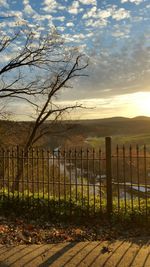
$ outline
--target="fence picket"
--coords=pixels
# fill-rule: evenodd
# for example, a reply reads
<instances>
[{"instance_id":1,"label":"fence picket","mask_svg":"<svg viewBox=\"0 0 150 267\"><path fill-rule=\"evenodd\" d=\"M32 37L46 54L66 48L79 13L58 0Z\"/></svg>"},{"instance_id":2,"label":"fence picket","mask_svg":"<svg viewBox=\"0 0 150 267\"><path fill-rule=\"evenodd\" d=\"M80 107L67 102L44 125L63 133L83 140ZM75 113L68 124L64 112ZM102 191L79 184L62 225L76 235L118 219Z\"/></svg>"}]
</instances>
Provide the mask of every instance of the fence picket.
<instances>
[{"instance_id":1,"label":"fence picket","mask_svg":"<svg viewBox=\"0 0 150 267\"><path fill-rule=\"evenodd\" d=\"M107 187L106 185L107 189L107 211L109 216L111 215L112 211L112 174L111 163L112 159L111 152L111 139L110 137L106 137L105 140L106 157L106 181Z\"/></svg>"}]
</instances>

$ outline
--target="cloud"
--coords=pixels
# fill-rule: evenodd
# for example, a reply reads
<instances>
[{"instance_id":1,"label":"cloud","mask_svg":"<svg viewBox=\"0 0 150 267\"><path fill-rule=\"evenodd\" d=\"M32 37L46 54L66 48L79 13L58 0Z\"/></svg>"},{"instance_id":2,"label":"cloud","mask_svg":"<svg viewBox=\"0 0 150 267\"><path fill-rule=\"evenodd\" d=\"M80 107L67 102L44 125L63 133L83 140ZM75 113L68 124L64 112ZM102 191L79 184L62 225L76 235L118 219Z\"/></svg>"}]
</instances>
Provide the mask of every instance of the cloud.
<instances>
[{"instance_id":1,"label":"cloud","mask_svg":"<svg viewBox=\"0 0 150 267\"><path fill-rule=\"evenodd\" d=\"M73 27L74 25L74 23L73 22L70 22L66 23L66 26L69 27Z\"/></svg>"},{"instance_id":2,"label":"cloud","mask_svg":"<svg viewBox=\"0 0 150 267\"><path fill-rule=\"evenodd\" d=\"M88 12L84 14L82 18L85 19L93 17L96 17L96 13L97 9L95 6L91 8Z\"/></svg>"},{"instance_id":3,"label":"cloud","mask_svg":"<svg viewBox=\"0 0 150 267\"><path fill-rule=\"evenodd\" d=\"M14 120L32 120L34 119L30 116L33 115L35 112L33 106L32 106L26 102L22 100L19 101L15 100L12 102L11 100L9 104L8 102L7 108L7 112L9 112L13 115L10 116L12 116Z\"/></svg>"},{"instance_id":4,"label":"cloud","mask_svg":"<svg viewBox=\"0 0 150 267\"><path fill-rule=\"evenodd\" d=\"M49 14L45 14L43 15L36 13L36 15L34 14L33 18L39 22L41 21L45 21L46 20L51 21L53 17Z\"/></svg>"},{"instance_id":5,"label":"cloud","mask_svg":"<svg viewBox=\"0 0 150 267\"><path fill-rule=\"evenodd\" d=\"M134 93L123 95L109 96L105 99L101 93L101 96L96 98L92 97L88 99L84 98L80 100L80 103L85 107L89 107L89 109L81 109L83 110L78 109L74 111L71 113L73 118L80 119L87 119L106 118L115 116L119 114L119 116L130 117L134 117L143 114L143 108L141 100L141 98L144 103L146 98L149 99L150 97L150 93L146 93L138 92L139 93ZM65 101L60 101L56 104L63 106L71 105L75 105L77 101L71 101L63 100ZM147 101L145 106L149 107L149 102ZM150 115L150 112L148 108L147 112L148 111L146 115Z\"/></svg>"},{"instance_id":6,"label":"cloud","mask_svg":"<svg viewBox=\"0 0 150 267\"><path fill-rule=\"evenodd\" d=\"M5 20L1 20L1 34L6 33L11 36L21 25L25 29L27 24L36 33L35 37L38 38L41 33L49 32L53 25L53 23L57 25L57 29L65 40L64 42L66 46L75 46L90 56L89 78L80 79L75 81L72 91L65 89L63 98L68 99L83 99L85 97L92 100L93 96L106 98L115 96L119 94L126 94L140 91L141 90L150 90L149 65L148 60L149 56L146 47L146 38L148 41L148 11L149 5L146 6L147 0L121 0L117 5L115 0L110 3L108 1L84 0L44 0L40 1L34 0L26 0L18 1L12 6L12 1L0 0L0 6L6 7L10 6L9 10L2 9L1 16L16 16L11 19ZM3 55L2 61L8 60L8 55ZM18 3L23 2L23 9ZM141 41L137 40L141 33ZM15 52L15 48L13 48L12 52ZM33 7L37 4L35 9Z\"/></svg>"},{"instance_id":7,"label":"cloud","mask_svg":"<svg viewBox=\"0 0 150 267\"><path fill-rule=\"evenodd\" d=\"M110 49L109 44L107 45L102 43L102 39L100 44L101 48L93 48L93 53L91 53L89 67L85 72L90 75L86 78L81 78L73 82L73 87L71 91L66 88L62 96L61 95L62 99L71 100L89 99L94 97L101 98L101 97L105 98L112 97L118 95L124 95L132 93L144 91L146 92L150 91L150 78L149 49L145 45L145 41L142 35L141 38L135 42L133 39L126 39L126 43L121 46L119 41L115 41L111 43L111 47L115 47L115 50ZM119 28L115 30L120 36ZM80 36L80 37L82 41L82 36ZM96 40L97 45L98 40Z\"/></svg>"},{"instance_id":8,"label":"cloud","mask_svg":"<svg viewBox=\"0 0 150 267\"><path fill-rule=\"evenodd\" d=\"M64 22L65 18L65 16L60 16L56 17L53 17L53 20L58 20L62 22Z\"/></svg>"},{"instance_id":9,"label":"cloud","mask_svg":"<svg viewBox=\"0 0 150 267\"><path fill-rule=\"evenodd\" d=\"M9 4L8 4L7 0L0 0L0 7L2 7L9 8Z\"/></svg>"},{"instance_id":10,"label":"cloud","mask_svg":"<svg viewBox=\"0 0 150 267\"><path fill-rule=\"evenodd\" d=\"M125 36L128 37L130 36L121 31L117 30L117 31L112 32L112 35L113 37L124 38Z\"/></svg>"},{"instance_id":11,"label":"cloud","mask_svg":"<svg viewBox=\"0 0 150 267\"><path fill-rule=\"evenodd\" d=\"M105 27L106 25L107 27L108 21L107 19L99 19L95 20L93 19L89 19L85 21L85 26L87 27L91 27L96 30L96 29Z\"/></svg>"},{"instance_id":12,"label":"cloud","mask_svg":"<svg viewBox=\"0 0 150 267\"><path fill-rule=\"evenodd\" d=\"M83 15L83 19L93 18L97 19L101 18L99 19L104 19L110 17L112 14L113 10L114 9L110 8L104 10L100 9L96 9L98 8L94 6L94 7L91 8L88 12Z\"/></svg>"},{"instance_id":13,"label":"cloud","mask_svg":"<svg viewBox=\"0 0 150 267\"><path fill-rule=\"evenodd\" d=\"M126 25L123 26L125 27L121 27L120 25L115 25L113 30L112 31L111 35L114 37L119 38L129 38L130 36L130 32L131 30L128 24L128 26Z\"/></svg>"},{"instance_id":14,"label":"cloud","mask_svg":"<svg viewBox=\"0 0 150 267\"><path fill-rule=\"evenodd\" d=\"M66 6L64 5L60 5L60 3L57 7L57 9L62 11L66 9Z\"/></svg>"},{"instance_id":15,"label":"cloud","mask_svg":"<svg viewBox=\"0 0 150 267\"><path fill-rule=\"evenodd\" d=\"M65 28L66 27L60 26L58 26L57 29L59 31L64 32Z\"/></svg>"},{"instance_id":16,"label":"cloud","mask_svg":"<svg viewBox=\"0 0 150 267\"><path fill-rule=\"evenodd\" d=\"M95 0L79 0L81 4L86 5L97 5L97 1Z\"/></svg>"},{"instance_id":17,"label":"cloud","mask_svg":"<svg viewBox=\"0 0 150 267\"><path fill-rule=\"evenodd\" d=\"M55 12L56 10L55 9L59 6L57 2L54 0L44 0L43 2L43 6L44 6L42 10L46 11L47 12Z\"/></svg>"},{"instance_id":18,"label":"cloud","mask_svg":"<svg viewBox=\"0 0 150 267\"><path fill-rule=\"evenodd\" d=\"M68 11L69 13L74 14L78 14L79 12L79 6L80 6L78 1L73 1L72 5L70 7L69 5Z\"/></svg>"},{"instance_id":19,"label":"cloud","mask_svg":"<svg viewBox=\"0 0 150 267\"><path fill-rule=\"evenodd\" d=\"M99 18L105 19L111 16L112 14L112 9L108 9L104 10L99 10L97 16Z\"/></svg>"},{"instance_id":20,"label":"cloud","mask_svg":"<svg viewBox=\"0 0 150 267\"><path fill-rule=\"evenodd\" d=\"M138 5L143 2L145 1L141 0L121 0L121 3L127 3L128 2L133 3L137 5Z\"/></svg>"},{"instance_id":21,"label":"cloud","mask_svg":"<svg viewBox=\"0 0 150 267\"><path fill-rule=\"evenodd\" d=\"M5 18L6 17L9 17L9 19L7 19L3 20L0 24L1 30L1 34L2 36L2 31L6 37L7 34L7 36L14 35L14 31L16 30L17 32L19 28L23 26L29 25L29 24L28 20L24 19L23 16L23 12L18 10L8 10L8 11L4 13ZM1 12L2 17L3 16L3 12Z\"/></svg>"},{"instance_id":22,"label":"cloud","mask_svg":"<svg viewBox=\"0 0 150 267\"><path fill-rule=\"evenodd\" d=\"M112 18L118 21L119 20L125 19L130 17L130 11L123 8L119 8L121 9L115 10L112 12Z\"/></svg>"},{"instance_id":23,"label":"cloud","mask_svg":"<svg viewBox=\"0 0 150 267\"><path fill-rule=\"evenodd\" d=\"M23 0L24 8L24 12L23 16L25 17L27 22L26 25L31 28L34 29L35 27L35 37L37 37L38 38L42 32L45 33L43 32L49 31L53 24L52 20L53 18L51 14L41 14L35 11L30 4L30 0ZM46 5L47 5L51 3L53 4L52 7L54 6L55 8L55 4L54 0L53 2L49 0L45 0L44 3ZM62 22L64 20L64 16L62 16L60 17L57 18ZM47 20L47 22L45 25L45 21ZM49 7L47 6L46 6L47 8ZM37 11L40 11L40 8L39 10ZM33 18L32 19L32 20L29 19ZM25 21L24 18L23 20ZM42 7L41 9L42 10Z\"/></svg>"},{"instance_id":24,"label":"cloud","mask_svg":"<svg viewBox=\"0 0 150 267\"><path fill-rule=\"evenodd\" d=\"M119 8L119 9L115 6L113 6L104 10L105 9L99 9L94 6L89 11L84 14L82 18L85 20L85 26L88 27L90 27L89 26L93 28L104 27L108 25L110 17L111 19L118 21L123 20L129 18L130 18L130 11L123 8ZM114 35L115 37L115 34Z\"/></svg>"},{"instance_id":25,"label":"cloud","mask_svg":"<svg viewBox=\"0 0 150 267\"><path fill-rule=\"evenodd\" d=\"M35 10L31 7L30 2L29 0L23 0L24 7L24 11L26 14L31 16L32 15L35 13Z\"/></svg>"},{"instance_id":26,"label":"cloud","mask_svg":"<svg viewBox=\"0 0 150 267\"><path fill-rule=\"evenodd\" d=\"M11 58L11 54L6 53L8 54L4 53L2 54L1 55L1 61L4 63L8 62Z\"/></svg>"},{"instance_id":27,"label":"cloud","mask_svg":"<svg viewBox=\"0 0 150 267\"><path fill-rule=\"evenodd\" d=\"M80 42L85 40L86 37L83 33L73 34L64 33L62 36L64 39L65 43L69 43L73 42L75 46L76 43L80 43ZM86 44L81 44L85 46L83 47L86 47ZM79 44L78 47L79 49Z\"/></svg>"}]
</instances>

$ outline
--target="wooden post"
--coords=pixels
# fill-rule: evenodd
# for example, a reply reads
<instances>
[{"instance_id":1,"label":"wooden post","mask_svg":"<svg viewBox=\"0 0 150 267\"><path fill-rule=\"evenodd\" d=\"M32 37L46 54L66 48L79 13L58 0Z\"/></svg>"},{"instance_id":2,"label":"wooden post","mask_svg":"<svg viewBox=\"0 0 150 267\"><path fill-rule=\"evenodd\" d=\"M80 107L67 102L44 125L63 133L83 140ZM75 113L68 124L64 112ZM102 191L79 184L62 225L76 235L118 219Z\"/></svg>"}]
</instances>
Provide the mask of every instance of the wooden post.
<instances>
[{"instance_id":1,"label":"wooden post","mask_svg":"<svg viewBox=\"0 0 150 267\"><path fill-rule=\"evenodd\" d=\"M111 137L106 137L105 139L105 143L106 159L106 184L107 200L107 210L108 216L111 216L112 210L112 178L111 161Z\"/></svg>"}]
</instances>

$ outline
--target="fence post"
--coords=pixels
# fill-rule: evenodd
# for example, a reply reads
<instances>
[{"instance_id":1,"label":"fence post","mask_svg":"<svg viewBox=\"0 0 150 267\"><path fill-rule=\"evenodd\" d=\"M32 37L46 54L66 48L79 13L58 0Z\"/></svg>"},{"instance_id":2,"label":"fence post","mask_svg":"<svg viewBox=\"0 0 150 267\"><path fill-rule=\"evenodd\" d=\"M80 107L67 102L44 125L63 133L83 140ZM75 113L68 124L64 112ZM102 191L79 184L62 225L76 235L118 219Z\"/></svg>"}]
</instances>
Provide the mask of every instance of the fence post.
<instances>
[{"instance_id":1,"label":"fence post","mask_svg":"<svg viewBox=\"0 0 150 267\"><path fill-rule=\"evenodd\" d=\"M107 201L107 210L108 216L110 216L112 212L112 178L111 161L111 137L106 137L105 140L105 144L106 160L106 185Z\"/></svg>"}]
</instances>

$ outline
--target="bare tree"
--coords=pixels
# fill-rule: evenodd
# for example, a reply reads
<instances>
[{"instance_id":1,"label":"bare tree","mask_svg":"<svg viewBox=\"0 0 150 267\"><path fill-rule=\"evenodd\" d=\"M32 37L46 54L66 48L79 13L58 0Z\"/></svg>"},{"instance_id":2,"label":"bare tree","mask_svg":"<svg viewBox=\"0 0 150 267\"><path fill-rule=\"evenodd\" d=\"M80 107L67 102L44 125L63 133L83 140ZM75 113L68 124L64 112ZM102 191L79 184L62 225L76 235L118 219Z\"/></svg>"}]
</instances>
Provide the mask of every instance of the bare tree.
<instances>
[{"instance_id":1,"label":"bare tree","mask_svg":"<svg viewBox=\"0 0 150 267\"><path fill-rule=\"evenodd\" d=\"M55 75L49 79L47 79L45 84L44 84L42 89L42 93L44 101L37 103L37 113L35 121L32 125L32 128L24 148L24 154L26 158L29 148L41 137L49 132L49 127L47 127L45 123L47 119L51 119L51 126L60 119L63 114L67 111L78 108L82 108L82 105L78 104L65 106L56 105L54 101L55 96L65 87L69 86L68 84L70 80L76 77L81 76L86 76L82 72L87 66L89 64L84 62L82 54L76 57L72 56L67 59L59 69ZM13 184L12 190L19 190L19 185L20 175L22 171L22 167L20 167L19 171L15 180Z\"/></svg>"},{"instance_id":2,"label":"bare tree","mask_svg":"<svg viewBox=\"0 0 150 267\"><path fill-rule=\"evenodd\" d=\"M0 45L0 53L3 55L7 55L7 59L6 64L1 63L0 76L1 79L0 84L0 99L8 99L17 98L24 101L25 100L35 108L35 114L33 123L31 125L31 129L24 147L24 155L26 156L30 147L40 138L49 131L45 123L48 118L53 124L58 121L66 111L69 111L76 108L80 108L83 106L76 103L76 104L64 106L56 104L56 97L66 87L71 89L71 80L80 76L87 76L84 72L88 65L87 60L83 54L80 54L78 48L67 47L62 39L55 30L50 35L42 36L36 36L36 34L28 30L26 31L21 31L10 37L4 36L1 38ZM12 190L19 190L19 181L22 170L22 164L21 162L17 176L12 186ZM19 43L19 49L16 48Z\"/></svg>"},{"instance_id":3,"label":"bare tree","mask_svg":"<svg viewBox=\"0 0 150 267\"><path fill-rule=\"evenodd\" d=\"M66 86L66 82L76 76L81 76L81 70L85 68L87 64L80 66L82 56L78 52L75 48L71 49L64 45L64 41L54 28L51 34L36 36L36 33L27 28L28 29L23 29L11 36L2 35L0 42L0 53L2 60L0 64L0 99L9 99L17 98L25 100L34 105L37 109L39 115L39 109L37 104L37 98L35 101L34 97L38 95L42 96L42 103L45 99L44 114L52 97L63 87ZM52 113L48 113L47 117ZM42 122L47 118L43 118Z\"/></svg>"},{"instance_id":4,"label":"bare tree","mask_svg":"<svg viewBox=\"0 0 150 267\"><path fill-rule=\"evenodd\" d=\"M75 61L71 62L71 66L66 66L69 65L71 59L69 58L67 62L65 62L64 66L55 74L53 79L48 81L47 80L48 84L44 89L44 93L46 88L47 90L45 101L42 106L37 108L37 117L33 128L25 148L31 147L30 146L34 143L42 136L47 132L46 128L42 129L42 132L41 132L37 134L37 130L39 130L41 125L49 118L50 118L53 123L57 121L64 113L65 112L76 108L80 108L83 106L79 104L71 105L63 107L59 105L56 105L54 101L53 100L56 95L62 88L67 87L68 82L73 78L77 77L78 76L86 76L82 72L87 66L89 64L85 63L81 63L82 61L82 55L78 55L75 59Z\"/></svg>"},{"instance_id":5,"label":"bare tree","mask_svg":"<svg viewBox=\"0 0 150 267\"><path fill-rule=\"evenodd\" d=\"M40 86L40 81L37 77L36 73L38 68L44 69L48 68L47 63L51 61L49 58L49 54L55 49L57 44L56 39L54 42L54 36L47 36L43 38L35 39L35 34L30 31L22 31L16 33L12 36L2 36L0 42L0 54L3 60L0 65L0 99L5 98L12 97L24 99L30 102L30 96L36 94L41 93ZM31 72L32 76L28 74Z\"/></svg>"}]
</instances>

